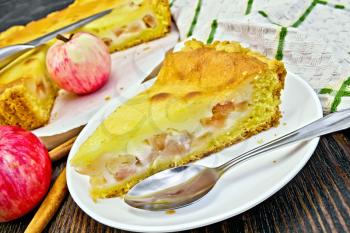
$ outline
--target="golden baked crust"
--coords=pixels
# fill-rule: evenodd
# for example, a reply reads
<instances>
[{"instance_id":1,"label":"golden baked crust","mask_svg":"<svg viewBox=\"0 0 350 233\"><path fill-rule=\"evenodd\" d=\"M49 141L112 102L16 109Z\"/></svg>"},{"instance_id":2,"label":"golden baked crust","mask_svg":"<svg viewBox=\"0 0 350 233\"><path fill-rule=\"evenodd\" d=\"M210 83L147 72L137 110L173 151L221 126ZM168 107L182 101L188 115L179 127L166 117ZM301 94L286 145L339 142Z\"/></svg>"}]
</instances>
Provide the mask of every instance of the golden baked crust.
<instances>
[{"instance_id":1,"label":"golden baked crust","mask_svg":"<svg viewBox=\"0 0 350 233\"><path fill-rule=\"evenodd\" d=\"M109 14L82 27L77 31L84 31L89 32L103 39L111 52L128 48L137 44L155 39L165 35L169 30L171 21L168 0L77 0L65 9L50 14L46 17L37 21L34 21L24 26L14 26L5 31L0 34L0 47L27 42L55 30L79 20L102 11L113 8L114 10ZM27 129L34 129L43 125L49 121L50 114L58 89L51 80L46 70L45 58L47 49L54 41L54 39L45 45L24 55L4 70L0 71L0 124L7 125L17 125Z\"/></svg>"},{"instance_id":2,"label":"golden baked crust","mask_svg":"<svg viewBox=\"0 0 350 233\"><path fill-rule=\"evenodd\" d=\"M184 164L201 158L278 124L281 115L279 109L281 88L282 90L286 73L282 62L268 59L262 55L241 47L237 42L215 42L209 46L195 40L185 42L185 48L181 51L167 55L157 79L153 86L129 100L113 112L82 145L77 153L70 162L80 172L90 176L92 198L102 198L123 195L126 191L140 180L163 169ZM122 173L129 173L125 178Z\"/></svg>"}]
</instances>

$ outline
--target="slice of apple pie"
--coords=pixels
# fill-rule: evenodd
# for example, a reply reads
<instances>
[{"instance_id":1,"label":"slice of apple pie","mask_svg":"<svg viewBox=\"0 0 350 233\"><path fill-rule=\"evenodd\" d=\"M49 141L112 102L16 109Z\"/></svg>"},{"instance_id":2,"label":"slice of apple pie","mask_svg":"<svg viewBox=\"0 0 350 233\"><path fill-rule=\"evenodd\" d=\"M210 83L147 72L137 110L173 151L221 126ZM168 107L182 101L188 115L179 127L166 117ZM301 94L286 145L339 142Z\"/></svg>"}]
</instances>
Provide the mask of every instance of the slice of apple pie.
<instances>
[{"instance_id":1,"label":"slice of apple pie","mask_svg":"<svg viewBox=\"0 0 350 233\"><path fill-rule=\"evenodd\" d=\"M59 29L70 24L87 17L109 9L114 9L111 13L100 18L78 29L77 31L89 32L103 39L109 48L111 52L128 48L132 46L164 36L170 30L171 18L168 0L76 0L64 10L54 12L39 20L31 22L24 26L14 26L5 31L0 34L0 47L15 44L25 43L35 39L45 34Z\"/></svg>"},{"instance_id":2,"label":"slice of apple pie","mask_svg":"<svg viewBox=\"0 0 350 233\"><path fill-rule=\"evenodd\" d=\"M57 86L51 80L46 70L46 66L44 64L46 53L48 46L44 44L40 49L36 49L22 56L9 66L0 71L0 125L16 125L26 129L33 129L46 124L50 117L50 113L56 97L58 90Z\"/></svg>"},{"instance_id":3,"label":"slice of apple pie","mask_svg":"<svg viewBox=\"0 0 350 233\"><path fill-rule=\"evenodd\" d=\"M129 100L105 119L95 131L82 145L77 153L70 162L77 171L90 177L91 195L94 199L123 195L129 189L139 181L152 174L170 167L181 165L201 158L209 154L220 150L278 124L281 115L279 109L281 88L283 88L286 72L282 63L278 61L269 59L262 55L245 48L234 42L216 42L209 45L194 40L185 42L185 47L180 51L167 55L157 79L153 86Z\"/></svg>"}]
</instances>

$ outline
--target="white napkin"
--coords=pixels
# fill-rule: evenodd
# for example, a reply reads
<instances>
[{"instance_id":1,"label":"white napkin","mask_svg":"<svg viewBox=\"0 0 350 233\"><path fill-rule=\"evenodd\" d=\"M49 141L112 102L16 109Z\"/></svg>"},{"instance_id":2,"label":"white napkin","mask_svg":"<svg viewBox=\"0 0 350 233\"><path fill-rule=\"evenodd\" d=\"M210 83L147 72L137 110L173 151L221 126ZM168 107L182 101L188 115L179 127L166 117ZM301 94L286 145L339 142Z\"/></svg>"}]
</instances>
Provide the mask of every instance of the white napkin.
<instances>
[{"instance_id":1,"label":"white napkin","mask_svg":"<svg viewBox=\"0 0 350 233\"><path fill-rule=\"evenodd\" d=\"M334 111L350 107L350 10L350 0L341 1L333 0L328 1L314 0L220 0L172 0L171 5L171 11L179 30L181 40L191 36L195 38L209 43L213 40L231 40L240 42L244 46L259 51L269 57L281 60L285 63L287 70L296 74L303 78L312 86L319 96L325 112Z\"/></svg>"}]
</instances>

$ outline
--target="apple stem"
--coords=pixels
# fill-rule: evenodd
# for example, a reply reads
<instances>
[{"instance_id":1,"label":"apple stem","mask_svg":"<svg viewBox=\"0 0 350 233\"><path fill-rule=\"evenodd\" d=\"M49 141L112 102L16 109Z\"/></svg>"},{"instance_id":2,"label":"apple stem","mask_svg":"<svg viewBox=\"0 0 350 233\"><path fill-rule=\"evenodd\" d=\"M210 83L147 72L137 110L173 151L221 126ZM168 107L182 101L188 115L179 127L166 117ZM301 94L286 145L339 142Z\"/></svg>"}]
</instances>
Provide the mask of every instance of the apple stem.
<instances>
[{"instance_id":1,"label":"apple stem","mask_svg":"<svg viewBox=\"0 0 350 233\"><path fill-rule=\"evenodd\" d=\"M59 33L56 37L56 39L60 40L64 42L68 42L71 38L73 36L71 36L68 38L67 38L60 34Z\"/></svg>"}]
</instances>

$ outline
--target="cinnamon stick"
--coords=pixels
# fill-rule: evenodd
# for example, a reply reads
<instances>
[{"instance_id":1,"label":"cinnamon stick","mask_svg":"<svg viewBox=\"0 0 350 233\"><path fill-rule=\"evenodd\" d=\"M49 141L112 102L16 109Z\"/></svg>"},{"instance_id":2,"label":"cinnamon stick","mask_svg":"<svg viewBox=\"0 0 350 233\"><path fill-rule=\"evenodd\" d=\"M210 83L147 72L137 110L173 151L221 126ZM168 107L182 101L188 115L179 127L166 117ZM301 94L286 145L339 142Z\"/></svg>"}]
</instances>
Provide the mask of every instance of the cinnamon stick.
<instances>
[{"instance_id":1,"label":"cinnamon stick","mask_svg":"<svg viewBox=\"0 0 350 233\"><path fill-rule=\"evenodd\" d=\"M62 144L53 149L49 152L49 155L52 161L56 161L66 156L69 152L73 144L77 137L78 136L74 136L74 137L70 139Z\"/></svg>"},{"instance_id":2,"label":"cinnamon stick","mask_svg":"<svg viewBox=\"0 0 350 233\"><path fill-rule=\"evenodd\" d=\"M24 233L38 233L42 232L55 214L65 197L68 191L66 180L66 167L61 172L42 203L38 210L29 224L26 229Z\"/></svg>"}]
</instances>

